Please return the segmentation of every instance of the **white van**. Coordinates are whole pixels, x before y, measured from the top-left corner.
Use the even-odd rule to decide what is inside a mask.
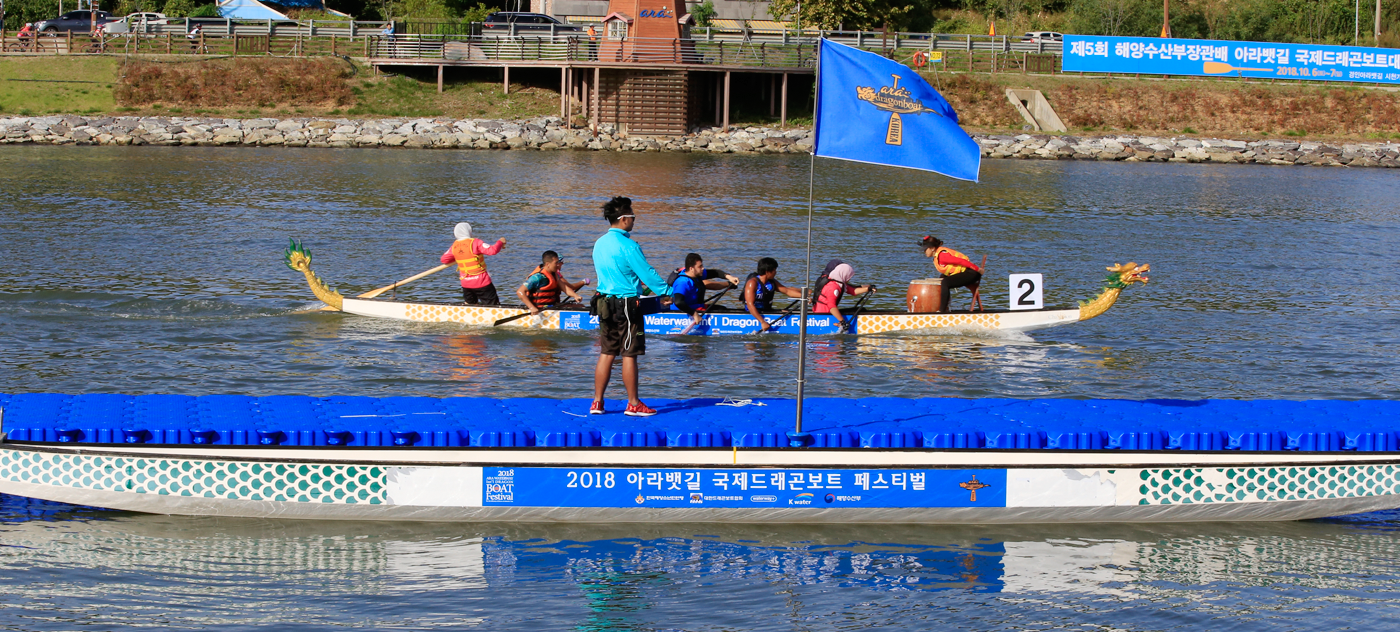
[[[166,14],[154,12],[140,12],[130,14],[118,20],[104,24],[102,29],[105,34],[123,34],[143,31],[146,24],[153,25],[166,24],[168,20]]]
[[[1058,32],[1040,31],[1028,32],[1024,34],[1023,39],[1024,42],[1038,43],[1042,42],[1049,43],[1061,43],[1063,40],[1063,34]]]

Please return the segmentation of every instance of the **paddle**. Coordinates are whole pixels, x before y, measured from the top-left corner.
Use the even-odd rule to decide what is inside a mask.
[[[527,310],[523,313],[507,317],[494,321],[493,327],[499,326],[533,314]],[[556,305],[544,308],[540,311],[549,310],[556,310],[562,308],[572,302],[573,302],[571,298]]]
[[[386,286],[361,294],[356,297],[365,299],[374,298],[387,291],[392,290],[398,287],[420,279],[450,267],[453,264],[444,264],[439,266]],[[325,306],[319,311],[341,311],[329,306]]]
[[[875,286],[871,286],[869,290],[859,299],[853,307],[850,315],[842,322],[842,333],[850,333],[850,329],[855,323],[856,317],[863,305],[876,290]]]
[[[707,310],[715,304],[723,295],[737,286],[731,283],[729,286],[704,302],[703,308]],[[687,335],[699,324],[705,320],[703,316],[698,320],[694,320],[682,331],[677,335]]]
[[[792,313],[794,309],[801,301],[801,299],[796,299],[773,320],[767,322],[769,329],[760,331],[761,333],[766,332],[773,332],[772,327],[774,326]]]
[[[373,298],[385,292],[407,284],[448,268],[454,264],[444,264],[439,266],[386,286],[361,294],[356,298]]]

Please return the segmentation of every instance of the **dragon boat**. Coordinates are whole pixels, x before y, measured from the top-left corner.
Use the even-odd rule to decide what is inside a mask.
[[[984,331],[1028,332],[1083,321],[1102,315],[1116,303],[1122,291],[1134,283],[1146,283],[1150,266],[1130,262],[1109,267],[1101,294],[1077,307],[1018,310],[955,311],[948,313],[913,313],[888,310],[860,310],[847,316],[846,327],[830,314],[808,314],[807,332],[814,335],[890,333],[894,332],[929,333]],[[532,317],[524,307],[467,305],[459,302],[421,302],[347,297],[334,290],[312,270],[312,253],[294,240],[283,255],[288,267],[303,274],[313,294],[331,309],[354,315],[407,321],[486,326],[511,318],[500,326],[550,330],[585,331],[598,329],[598,319],[581,306],[546,310]],[[690,316],[680,312],[664,312],[645,316],[645,333],[664,335],[686,334],[700,336],[757,334],[760,330],[759,322],[746,312],[719,312],[706,315],[700,324],[693,326]],[[798,335],[802,317],[790,311],[765,313],[771,333]]]
[[[583,415],[588,400],[382,397],[0,394],[0,493],[89,506],[163,514],[355,520],[592,522],[873,523],[946,524],[1291,520],[1400,508],[1400,401],[823,399],[808,412],[810,443],[792,448],[785,432],[794,412],[794,400],[653,400],[659,415],[642,420],[617,414]]]

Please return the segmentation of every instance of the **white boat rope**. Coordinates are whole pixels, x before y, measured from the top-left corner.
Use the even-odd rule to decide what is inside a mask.
[[[727,397],[722,401],[717,403],[716,405],[721,406],[742,407],[747,406],[766,406],[766,404],[762,402],[757,402],[752,399],[742,399],[731,397]]]

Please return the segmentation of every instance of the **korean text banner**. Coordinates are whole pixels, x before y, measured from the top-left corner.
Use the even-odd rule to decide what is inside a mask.
[[[1400,84],[1400,50],[1339,46],[1204,40],[1065,35],[1062,62],[1063,72],[1076,72],[1276,78],[1334,81],[1352,81]]]
[[[926,170],[959,179],[977,181],[980,164],[980,147],[957,125],[957,116],[947,101],[911,68],[878,55],[822,39],[821,43],[817,115],[814,152],[816,156]]]

